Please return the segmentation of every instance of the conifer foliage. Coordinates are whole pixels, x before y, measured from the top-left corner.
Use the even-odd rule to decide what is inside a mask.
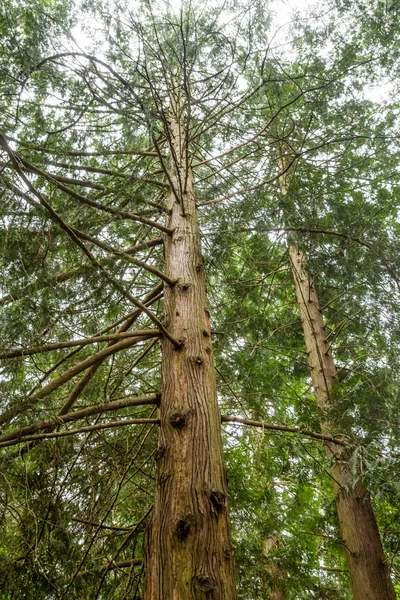
[[[396,96],[398,9],[395,3],[334,1],[315,6],[279,27],[275,20],[278,2],[200,2],[125,1],[11,0],[0,6],[0,191],[1,249],[0,316],[2,336],[0,347],[0,599],[252,600],[337,599],[395,600],[400,597],[399,432],[398,409],[400,313],[398,106]],[[301,296],[293,274],[294,257],[307,255],[308,298]],[[351,498],[355,519],[368,513],[371,522],[348,535],[343,519]],[[360,571],[371,560],[382,575],[379,588]],[[308,337],[303,324],[318,289]],[[326,328],[315,351],[316,319]],[[374,100],[383,88],[387,97]]]

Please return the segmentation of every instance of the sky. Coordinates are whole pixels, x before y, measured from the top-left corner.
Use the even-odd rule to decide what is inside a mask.
[[[315,4],[315,0],[270,0],[269,4],[273,17],[273,24],[271,28],[271,34],[275,35],[277,30],[279,29],[277,36],[282,39],[287,32],[292,19],[291,16],[294,11],[299,11],[305,15],[309,15],[309,11],[313,4]],[[89,42],[89,38],[85,32],[85,29],[89,24],[86,19],[74,27],[73,33],[76,40],[80,45],[86,47]],[[169,5],[178,12],[185,0],[167,0]],[[136,0],[130,0],[129,4],[133,7],[137,4]],[[215,4],[215,1],[208,3]]]
[[[269,37],[266,43],[274,51],[281,56],[290,57],[291,47],[290,40],[293,36],[291,29],[294,13],[297,12],[302,19],[317,18],[320,24],[322,19],[318,19],[324,4],[315,0],[270,0],[267,5],[270,9],[273,16]],[[103,24],[99,23],[97,27],[95,21],[90,21],[85,14],[72,30],[73,36],[80,49],[90,53],[94,52],[98,58],[103,58],[101,50],[101,42],[94,50],[93,43],[93,32],[96,28],[100,32]],[[389,96],[393,88],[393,83],[383,81],[362,91],[364,98],[377,102],[384,102]],[[164,4],[169,4],[178,14],[182,4],[189,0],[166,0]],[[207,0],[202,6],[221,5],[222,0]],[[135,10],[135,5],[138,5],[138,0],[127,0],[128,6]],[[155,0],[151,4],[156,12],[156,6],[160,0]],[[330,52],[328,46],[325,53],[328,59]],[[232,18],[232,13],[227,13],[227,19]],[[103,34],[99,33],[97,37],[100,40]],[[114,0],[109,0],[111,7]],[[341,27],[340,22],[336,26]]]

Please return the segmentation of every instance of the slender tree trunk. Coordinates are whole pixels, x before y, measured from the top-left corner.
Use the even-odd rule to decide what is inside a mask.
[[[283,588],[281,588],[276,585],[273,586],[273,587],[266,597],[266,600],[287,600],[286,592],[285,592]]]
[[[170,333],[175,339],[184,341],[182,347],[178,350],[165,338],[162,345],[162,384],[160,410],[160,424],[154,506],[151,524],[147,532],[145,543],[145,600],[236,600],[236,596],[230,524],[227,502],[226,477],[223,461],[220,416],[217,398],[209,314],[207,308],[205,279],[192,175],[186,159],[186,146],[183,111],[179,103],[171,108],[169,127],[171,143],[171,160],[170,177],[173,188],[167,200],[167,227],[175,230],[172,237],[165,236],[165,273],[178,283],[165,287],[165,323]]]
[[[361,480],[354,482],[346,449],[326,441],[324,445],[326,453],[331,462],[330,472],[332,479],[338,517],[351,579],[354,600],[395,600],[396,596],[383,550],[378,529],[367,492]],[[299,306],[312,381],[316,400],[321,416],[321,430],[327,434],[334,434],[337,423],[327,417],[335,402],[334,396],[336,369],[331,350],[326,336],[322,314],[319,307],[318,297],[314,285],[307,272],[304,253],[292,246],[289,251],[296,291],[297,302]]]
[[[271,563],[266,569],[269,581],[268,589],[266,593],[265,600],[287,600],[286,587],[287,574],[281,568],[279,564]],[[264,555],[267,557],[276,545],[276,540],[273,538],[266,538],[264,548]]]

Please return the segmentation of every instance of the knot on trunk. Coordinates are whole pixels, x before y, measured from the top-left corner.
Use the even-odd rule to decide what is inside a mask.
[[[223,552],[225,557],[227,560],[231,558],[232,554],[232,548],[228,545],[224,544],[223,548]]]
[[[177,341],[177,346],[176,344],[173,348],[174,351],[181,351],[185,343],[185,338],[179,338]]]
[[[166,445],[160,445],[156,452],[155,456],[155,460],[158,461],[162,459],[166,453],[167,447]]]
[[[187,537],[194,522],[194,516],[189,514],[178,519],[175,523],[173,528],[176,535],[179,541],[184,541]]]
[[[179,410],[171,414],[169,421],[171,425],[172,426],[177,429],[181,429],[182,428],[187,424],[190,414],[192,411],[189,409],[182,409],[184,410]]]
[[[217,490],[212,490],[210,494],[210,500],[212,505],[219,514],[222,511],[225,504],[225,494]]]
[[[166,482],[171,476],[171,474],[167,472],[165,472],[161,474],[159,478],[160,486],[163,486]]]
[[[215,579],[209,576],[205,575],[198,575],[193,578],[193,582],[196,588],[204,592],[209,592],[216,588],[216,584]]]
[[[203,358],[201,356],[197,355],[198,356],[193,356],[191,357],[193,362],[198,365],[201,365],[203,362]]]

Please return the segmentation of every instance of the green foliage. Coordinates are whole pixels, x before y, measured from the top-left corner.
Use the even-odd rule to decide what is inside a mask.
[[[292,242],[306,249],[339,375],[330,416],[351,446],[354,481],[362,475],[370,490],[393,577],[399,578],[399,431],[398,408],[400,323],[399,314],[399,248],[398,107],[394,101],[374,102],[367,91],[397,67],[397,3],[336,2],[310,20],[295,19],[287,45],[273,49],[272,13],[264,3],[214,3],[207,8],[185,2],[181,11],[160,2],[123,3],[87,2],[77,5],[51,0],[3,3],[0,18],[0,67],[4,81],[0,107],[2,132],[9,142],[1,151],[0,253],[1,257],[1,352],[117,332],[133,310],[132,297],[142,300],[160,282],[153,269],[163,270],[162,246],[139,247],[162,233],[148,221],[163,225],[170,153],[167,124],[170,98],[179,88],[187,118],[187,159],[194,169],[213,331],[221,413],[319,432],[321,419],[315,404],[287,252]],[[113,563],[142,558],[142,543],[154,486],[155,425],[136,425],[105,429],[0,448],[0,599],[141,598],[142,566],[114,568]],[[327,460],[318,441],[301,435],[223,424],[223,433],[240,598],[259,600],[281,589],[287,600],[317,598],[350,600],[350,585],[333,504]],[[35,394],[69,369],[106,347],[107,341],[1,360],[1,434],[58,415],[82,385],[68,411],[122,398],[159,393],[161,381],[159,344],[148,340],[110,356],[89,373],[87,369],[41,397]],[[71,424],[70,429],[117,420],[155,417],[154,406],[125,408]],[[155,325],[143,311],[129,327],[148,329]],[[164,317],[161,297],[150,308],[160,320]],[[153,267],[151,272],[130,261],[127,254]],[[46,432],[65,431],[65,424]]]

